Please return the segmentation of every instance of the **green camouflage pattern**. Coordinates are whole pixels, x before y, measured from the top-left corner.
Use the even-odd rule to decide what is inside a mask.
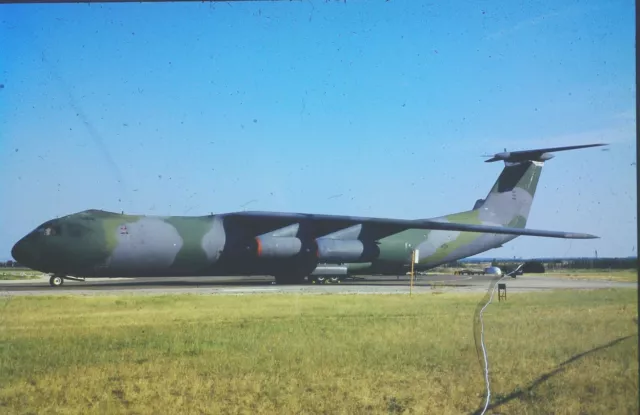
[[[420,257],[415,269],[423,270],[499,247],[519,235],[445,230],[436,230],[428,227],[414,228],[383,219],[363,220],[347,217],[274,213],[270,216],[227,214],[200,216],[153,216],[120,214],[98,210],[88,210],[43,223],[16,244],[12,253],[17,262],[46,273],[84,278],[107,277],[253,275],[273,275],[283,281],[295,282],[310,274],[319,266],[333,264],[347,269],[350,274],[398,274],[406,272],[410,267],[412,252],[417,249]],[[551,158],[537,150],[537,159],[510,162],[509,158],[529,156],[527,152],[504,153],[505,167],[485,198],[476,202],[474,209],[431,219],[439,223],[493,226],[492,230],[508,227],[524,230],[540,177],[544,160]],[[308,239],[319,247],[322,242],[334,250],[332,262],[321,262],[320,247],[314,256],[313,244],[303,243],[300,253],[287,254],[287,250],[300,248],[290,238]],[[275,253],[276,257],[264,258],[260,256]]]
[[[409,229],[379,240],[382,248],[387,245],[397,247],[384,258],[392,262],[402,263],[402,268],[397,270],[398,273],[408,270],[413,249],[418,249],[419,263],[415,265],[415,269],[424,270],[499,247],[518,236],[489,234],[484,233]],[[525,227],[542,169],[543,162],[528,162],[506,166],[482,203],[474,209],[433,219],[445,222],[498,226]],[[376,272],[376,263],[369,270],[359,269],[358,273]],[[398,244],[406,243],[406,248],[398,250]],[[388,264],[383,264],[381,268],[388,268]]]

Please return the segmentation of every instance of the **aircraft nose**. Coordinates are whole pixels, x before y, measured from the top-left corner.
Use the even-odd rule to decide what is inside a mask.
[[[26,237],[19,240],[13,247],[11,251],[11,254],[15,261],[22,265],[29,266],[30,260],[30,255],[31,257],[29,246],[29,242]]]

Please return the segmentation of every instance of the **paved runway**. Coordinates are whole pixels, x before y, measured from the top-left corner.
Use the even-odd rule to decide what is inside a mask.
[[[345,281],[339,284],[276,285],[271,277],[199,277],[165,278],[103,279],[82,282],[66,280],[62,287],[50,287],[47,278],[27,281],[0,281],[0,295],[48,295],[61,294],[65,295],[128,294],[150,294],[173,293],[220,294],[277,293],[318,294],[380,294],[409,293],[409,279],[405,276],[365,276],[361,279]],[[515,292],[563,289],[637,288],[637,283],[629,283],[595,280],[574,280],[531,274],[519,276],[515,279],[507,277],[500,282],[506,282],[508,292]],[[494,276],[485,276],[426,275],[418,277],[414,284],[413,293],[420,293],[437,291],[486,292]]]

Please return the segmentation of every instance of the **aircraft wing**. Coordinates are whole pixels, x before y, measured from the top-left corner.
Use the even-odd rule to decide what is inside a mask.
[[[276,230],[290,225],[299,224],[310,230],[318,238],[340,230],[354,226],[361,225],[369,229],[369,234],[376,239],[409,229],[441,230],[513,235],[571,239],[595,239],[599,237],[590,234],[558,231],[538,230],[533,229],[446,222],[442,221],[425,219],[414,220],[364,217],[332,215],[248,211],[226,214],[226,219],[249,228],[256,235]]]
[[[597,236],[583,233],[568,232],[560,231],[537,230],[532,229],[482,225],[478,225],[440,222],[426,220],[419,220],[418,223],[422,224],[416,228],[473,232],[527,236],[549,237],[553,238],[576,239],[597,239]]]

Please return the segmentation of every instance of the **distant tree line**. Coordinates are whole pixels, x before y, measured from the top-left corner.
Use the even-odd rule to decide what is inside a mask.
[[[545,261],[545,264],[548,269],[638,269],[638,257],[628,257],[626,258],[578,258],[562,260],[563,259]]]
[[[545,270],[582,269],[610,269],[614,270],[627,269],[638,269],[638,257],[626,257],[624,258],[570,258],[564,259],[560,258],[556,259],[549,258],[541,259],[525,260],[523,268],[523,273],[536,273],[545,272]],[[524,261],[522,260],[502,260],[494,259],[485,261],[483,266],[481,262],[471,262],[455,261],[441,266],[444,268],[459,268],[470,267],[472,268],[490,265],[500,267],[503,271],[508,272]]]
[[[9,261],[0,261],[0,268],[24,268],[24,267],[15,261],[11,260],[7,260]]]
[[[523,269],[524,273],[543,272],[546,270],[560,270],[583,269],[608,269],[612,270],[633,269],[638,269],[638,262],[637,258],[574,258],[570,259],[537,260],[525,261]],[[498,261],[494,260],[491,264],[504,269],[508,269],[517,266],[516,261]]]

